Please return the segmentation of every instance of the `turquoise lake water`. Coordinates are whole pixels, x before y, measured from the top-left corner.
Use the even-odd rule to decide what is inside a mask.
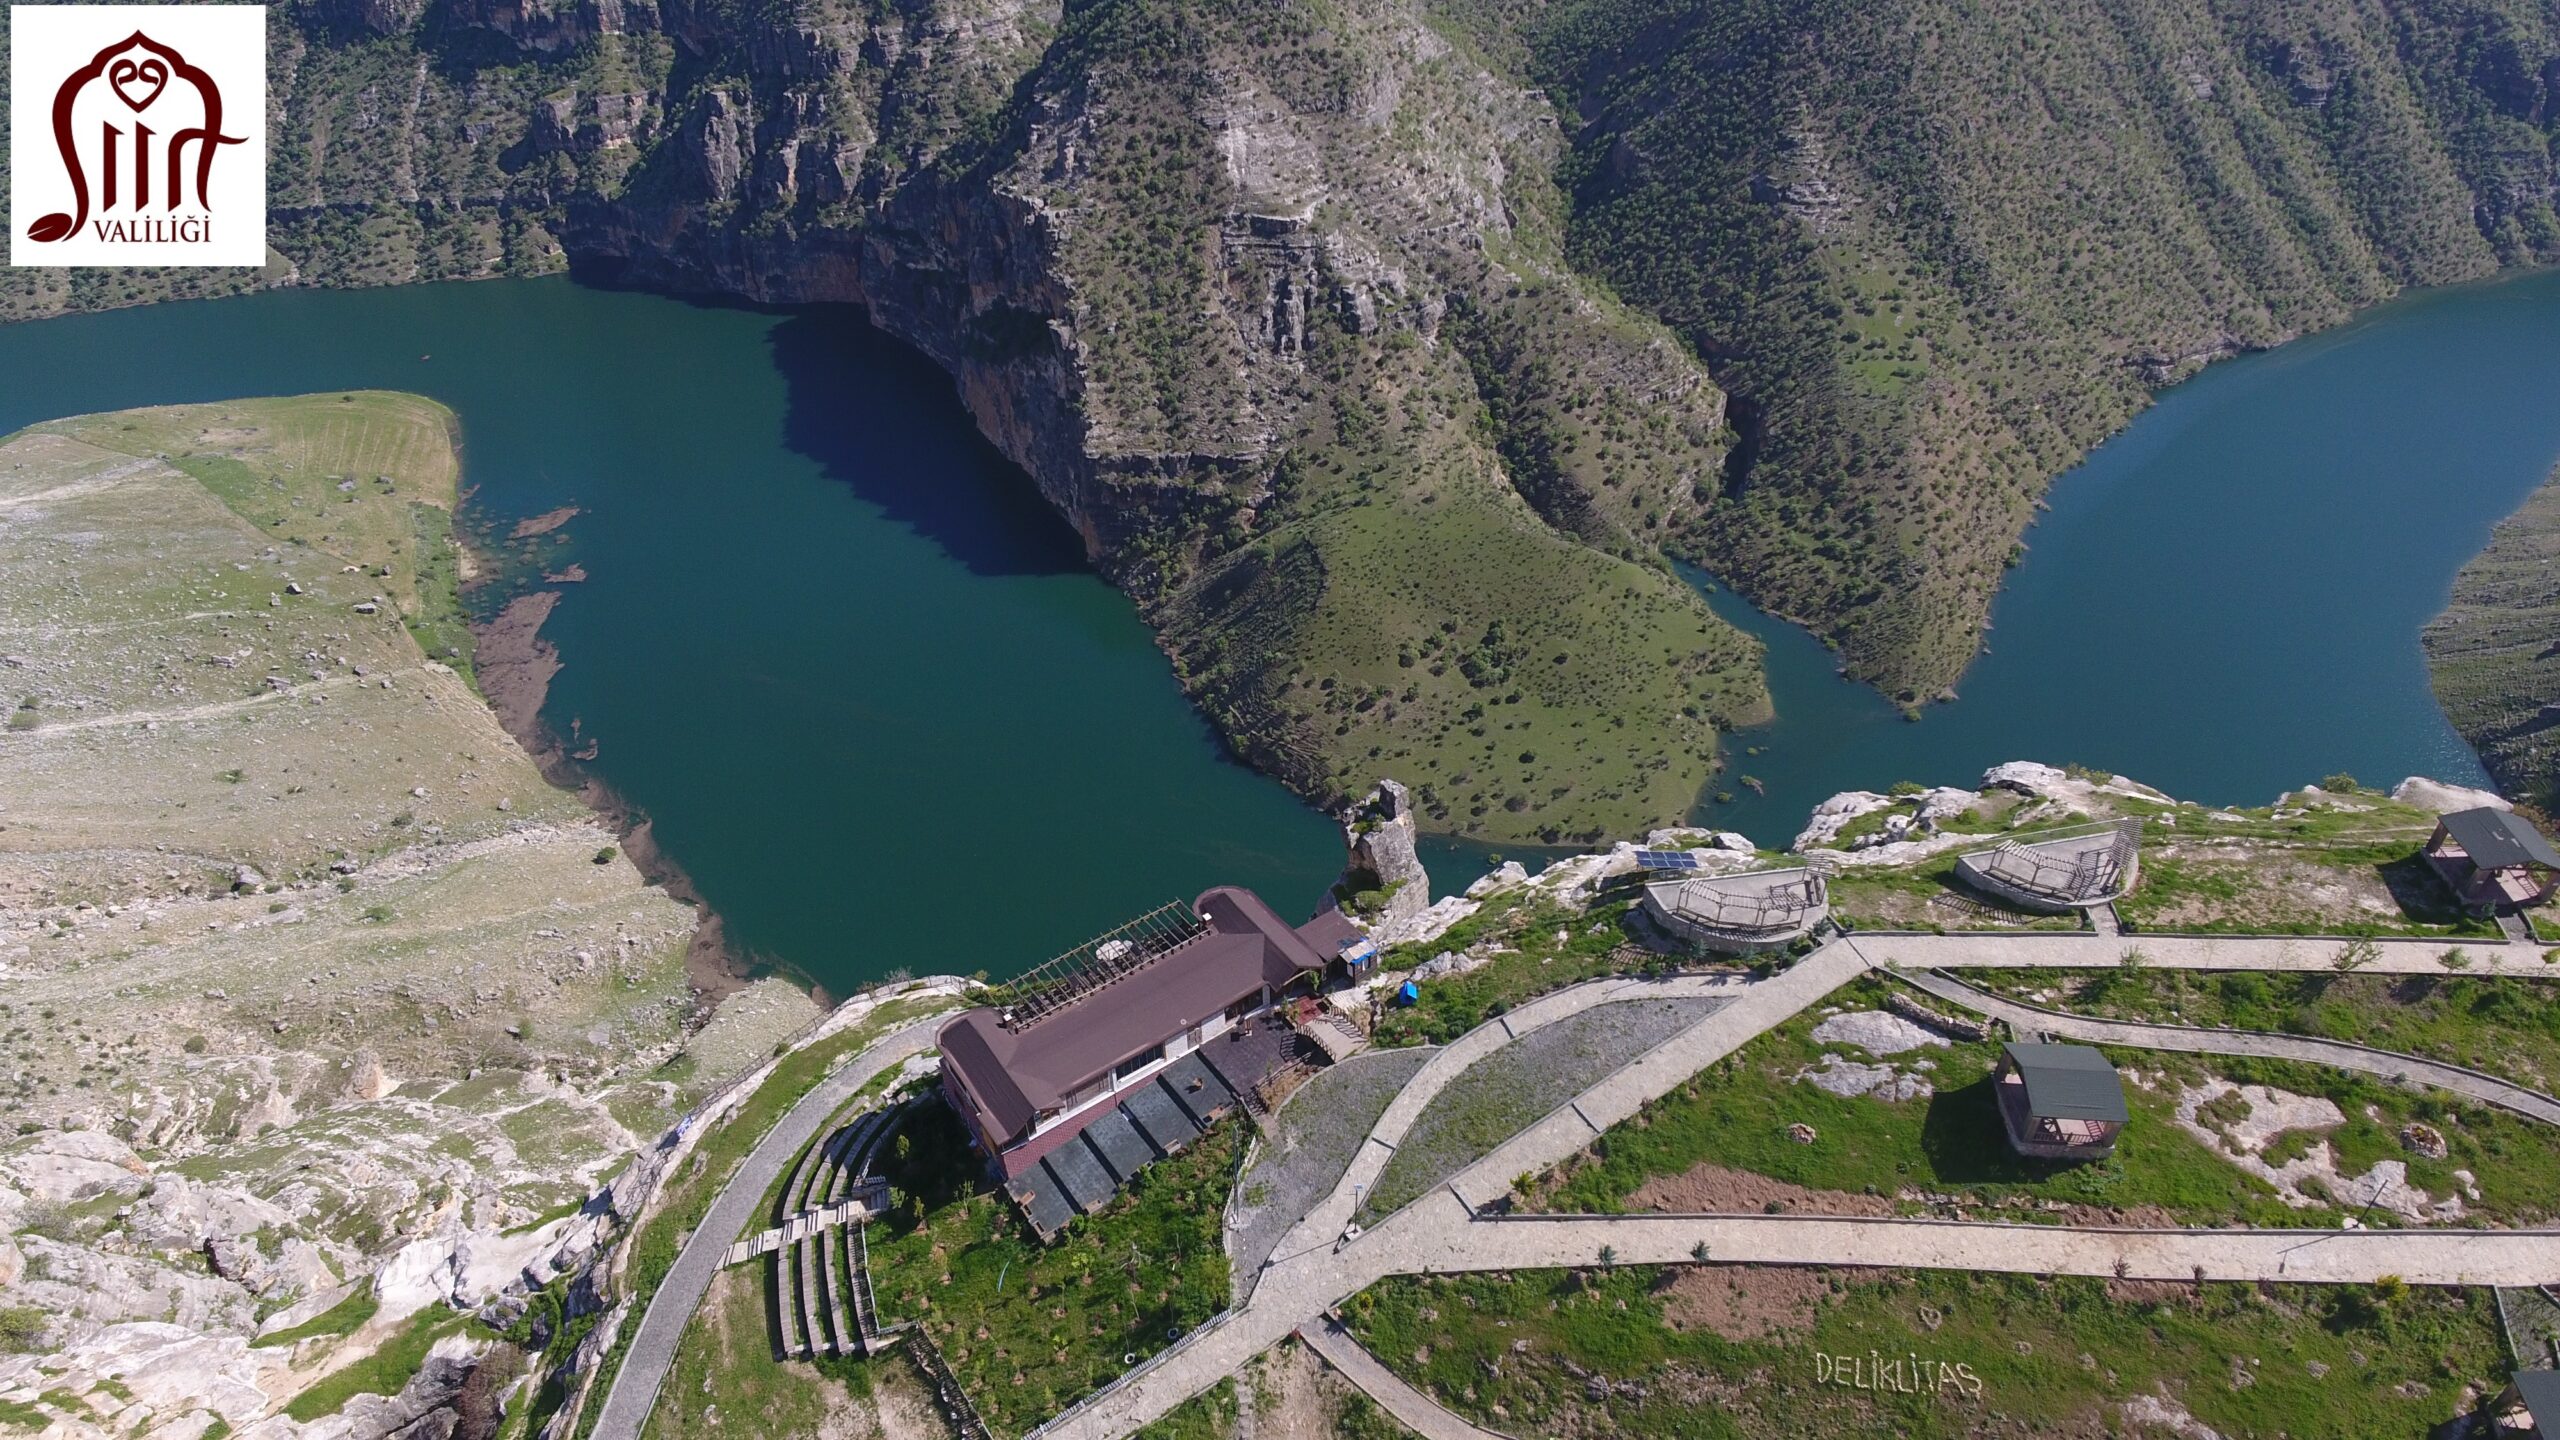
[[[1995,605],[1986,649],[1957,687],[1961,699],[1908,722],[1872,690],[1838,679],[1835,657],[1803,631],[1759,615],[1728,593],[1709,597],[1717,611],[1766,640],[1776,723],[1732,737],[1731,769],[1715,783],[1735,801],[1700,806],[1701,821],[1742,829],[1767,846],[1788,843],[1814,804],[1844,788],[1882,789],[1899,780],[1972,785],[1986,767],[2014,758],[2105,767],[2205,804],[2265,804],[2283,790],[2341,772],[2384,786],[2413,774],[2485,785],[2477,759],[2447,723],[2428,686],[2418,634],[2446,602],[2454,573],[2560,461],[2560,272],[2547,271],[2410,296],[2281,349],[2223,362],[2175,389],[2053,486],[2026,556]],[[1765,797],[1740,784],[1743,774],[1763,781]]]
[[[233,396],[383,386],[433,395],[461,416],[469,523],[495,532],[563,505],[582,508],[543,561],[584,567],[545,629],[565,660],[545,713],[599,748],[590,768],[636,804],[744,949],[839,989],[895,970],[1013,973],[1141,911],[1219,883],[1247,883],[1288,913],[1313,910],[1342,859],[1336,830],[1273,783],[1227,760],[1122,595],[1089,573],[1067,525],[978,437],[942,375],[841,309],[785,314],[703,306],[546,280],[250,296],[0,327],[0,433],[49,416]]]
[[[0,433],[38,419],[147,404],[376,386],[428,393],[461,415],[470,525],[488,534],[564,505],[583,512],[537,553],[544,568],[584,567],[547,629],[565,659],[546,714],[599,748],[591,768],[653,819],[657,836],[749,951],[838,989],[895,969],[1013,972],[1147,907],[1226,881],[1257,887],[1286,913],[1312,908],[1340,860],[1331,822],[1222,756],[1124,598],[1085,571],[1073,535],[975,434],[942,375],[841,310],[775,312],[708,306],[542,279],[335,293],[284,292],[0,327]],[[2201,801],[2255,802],[2320,775],[2480,777],[2428,694],[2416,639],[2461,563],[2560,457],[2560,273],[2416,296],[2294,347],[2221,365],[2179,389],[2059,484],[1958,701],[1907,723],[1872,692],[1840,681],[1820,644],[1719,594],[1710,603],[1768,639],[1778,722],[1736,739],[1729,805],[1702,803],[1701,815],[1781,845],[1823,795],[1905,779],[1968,784],[1985,765],[2017,757],[2108,766]],[[1443,887],[1473,877],[1484,851],[1435,842],[1427,854]]]

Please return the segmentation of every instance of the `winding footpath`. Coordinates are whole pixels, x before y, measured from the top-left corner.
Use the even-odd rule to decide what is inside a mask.
[[[1517,1176],[1550,1169],[1704,1068],[1874,967],[2114,968],[2138,945],[2147,964],[2204,970],[2332,971],[2343,941],[2288,937],[2142,937],[2038,933],[2022,935],[1885,935],[1837,939],[1766,981],[1690,991],[1679,981],[1594,981],[1527,1004],[1443,1048],[1384,1113],[1334,1191],[1282,1239],[1245,1301],[1034,1431],[1030,1440],[1120,1440],[1296,1332],[1401,1421],[1434,1440],[1485,1440],[1489,1435],[1404,1384],[1323,1318],[1334,1306],[1388,1275],[1557,1268],[1597,1264],[1604,1247],[1619,1264],[1690,1262],[1702,1244],[1719,1263],[1891,1266],[2155,1279],[2372,1283],[2387,1274],[2426,1284],[2535,1285],[2560,1275],[2560,1231],[2178,1230],[1793,1215],[1485,1216]],[[1682,993],[1730,994],[1732,1001],[1607,1077],[1352,1241],[1338,1241],[1364,1193],[1435,1095],[1472,1063],[1527,1032],[1598,1003]],[[2105,1042],[2181,1049],[2271,1042],[2267,1053],[2416,1079],[2560,1123],[2560,1102],[2458,1067],[2325,1042],[2090,1021]],[[2443,942],[2383,940],[2360,970],[2400,974],[2492,973],[2560,978],[2534,946],[2466,946],[2467,967],[2446,967]],[[2050,1031],[2075,1018],[2040,1012],[2028,1024]]]
[[[2560,1100],[2467,1067],[2354,1044],[2295,1035],[2100,1019],[2051,1010],[1996,996],[1934,971],[1899,971],[1897,979],[1956,1005],[2005,1022],[2021,1033],[2040,1032],[2086,1043],[2194,1053],[2269,1058],[2326,1065],[2434,1087],[2503,1108],[2549,1125],[2560,1126]]]
[[[2140,935],[2121,936],[2051,931],[1986,934],[1861,933],[1850,940],[1876,965],[1889,968],[2117,968],[2129,952],[2139,952],[2144,967],[2198,970],[2337,973],[2337,961],[2348,942],[2336,937]],[[2544,960],[2545,946],[2481,940],[2375,938],[2369,958],[2355,968],[2357,973],[2452,975],[2502,975],[2560,980],[2560,965]],[[2448,967],[2442,957],[2458,949],[2465,963]]]
[[[1402,1422],[1432,1440],[1500,1440],[1407,1385],[1325,1319],[1330,1309],[1378,1280],[1397,1274],[1540,1269],[1596,1265],[1604,1248],[1621,1264],[1687,1263],[1702,1244],[1718,1263],[1891,1266],[2175,1280],[2370,1282],[2388,1274],[2423,1284],[2534,1285],[2560,1277],[2560,1231],[2148,1229],[1786,1214],[1494,1216],[1516,1180],[1562,1163],[1702,1070],[1871,970],[1883,969],[1940,998],[2023,1028],[2106,1044],[2302,1060],[2435,1086],[2560,1126],[2560,1100],[2455,1065],[2305,1037],[2097,1020],[2006,1001],[1932,970],[1974,968],[2116,968],[2137,948],[2145,965],[2200,970],[2334,971],[2344,942],[2337,939],[2032,933],[1993,935],[1870,934],[1836,939],[1765,980],[1702,976],[1589,981],[1525,1003],[1439,1049],[1388,1104],[1332,1189],[1283,1236],[1237,1305],[1032,1432],[1028,1440],[1122,1440],[1295,1332]],[[1728,1002],[1614,1071],[1353,1239],[1343,1239],[1352,1216],[1434,1099],[1471,1066],[1524,1036],[1603,1004],[1691,996]],[[725,1248],[796,1153],[863,1084],[931,1044],[939,1016],[889,1034],[802,1099],[762,1141],[719,1197],[648,1306],[604,1404],[595,1433],[611,1440],[637,1436]],[[2378,940],[2357,968],[2370,973],[2560,976],[2535,945],[2471,945],[2452,967],[2443,941]]]
[[[1509,1435],[1479,1427],[1452,1411],[1393,1372],[1340,1327],[1318,1320],[1302,1327],[1295,1333],[1309,1348],[1410,1431],[1426,1440],[1514,1440]]]
[[[790,1164],[838,1110],[878,1076],[931,1048],[948,1013],[935,1013],[882,1036],[807,1092],[754,1147],[686,1240],[672,1266],[651,1297],[637,1328],[622,1347],[623,1359],[600,1408],[593,1433],[608,1440],[633,1440],[640,1435],[675,1356],[680,1338],[721,1267],[728,1246],[751,1223],[759,1206]]]

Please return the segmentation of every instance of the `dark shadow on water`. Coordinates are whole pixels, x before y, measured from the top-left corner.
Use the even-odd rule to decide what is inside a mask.
[[[872,326],[851,306],[826,306],[794,311],[770,332],[771,355],[786,384],[785,444],[900,524],[931,540],[976,576],[1012,576],[1090,573],[1079,538],[1021,472],[980,435],[943,372],[930,361]]]

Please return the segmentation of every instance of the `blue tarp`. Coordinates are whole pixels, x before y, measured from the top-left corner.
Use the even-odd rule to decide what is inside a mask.
[[[1400,985],[1396,993],[1397,1002],[1402,1005],[1412,1005],[1418,1002],[1419,994],[1417,985],[1410,979]]]

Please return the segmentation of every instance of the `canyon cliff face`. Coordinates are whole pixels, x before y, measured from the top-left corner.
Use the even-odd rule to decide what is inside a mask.
[[[263,275],[8,277],[0,315],[284,282],[348,284],[575,267],[621,283],[771,301],[850,301],[947,368],[981,426],[1079,530],[1097,566],[1138,597],[1192,695],[1246,757],[1327,801],[1403,774],[1426,826],[1549,841],[1674,817],[1711,771],[1715,731],[1765,712],[1753,645],[1709,615],[1665,563],[1685,556],[1835,640],[1850,671],[1915,704],[1957,679],[2044,483],[2168,384],[2212,359],[2330,324],[2397,289],[2559,255],[2560,20],[2522,0],[2428,0],[2385,14],[2327,0],[2225,13],[2203,0],[2154,7],[1761,0],[1702,10],[1644,0],[1204,5],[1186,1],[314,0],[278,21],[277,265]]]

